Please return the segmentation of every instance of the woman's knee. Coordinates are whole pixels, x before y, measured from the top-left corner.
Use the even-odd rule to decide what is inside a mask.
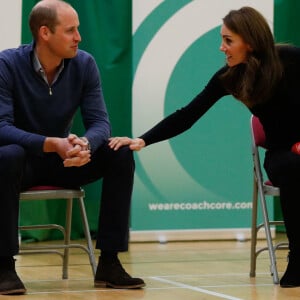
[[[265,169],[270,179],[274,184],[279,186],[283,184],[294,184],[298,185],[300,178],[300,156],[289,151],[279,151],[274,153],[267,153],[264,164]]]

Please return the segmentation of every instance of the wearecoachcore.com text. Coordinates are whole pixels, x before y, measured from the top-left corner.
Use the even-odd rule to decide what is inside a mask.
[[[184,203],[186,202],[164,203],[149,203],[148,206],[150,211],[160,211],[181,210],[248,210],[252,209],[252,202],[238,202],[234,203],[230,202],[211,202],[203,201],[201,202],[190,202]]]

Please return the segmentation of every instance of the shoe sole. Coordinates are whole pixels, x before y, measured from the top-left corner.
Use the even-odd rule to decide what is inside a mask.
[[[288,285],[290,284],[280,284],[280,287],[283,288],[295,288],[300,287],[300,285],[299,284],[295,285],[290,285],[292,284]]]
[[[95,281],[94,283],[94,287],[97,288],[107,288],[124,289],[138,289],[143,287],[147,284],[144,283],[135,285],[124,286],[126,285],[116,285],[108,282],[102,281]]]
[[[0,295],[22,295],[26,293],[26,289],[16,289],[12,290],[0,291]]]

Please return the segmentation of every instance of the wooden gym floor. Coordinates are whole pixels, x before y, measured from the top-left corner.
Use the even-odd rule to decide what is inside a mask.
[[[39,300],[58,300],[67,299],[78,300],[82,299],[95,300],[198,300],[225,299],[236,300],[240,299],[249,300],[287,300],[300,299],[300,288],[283,289],[273,284],[269,271],[269,262],[267,253],[263,253],[258,257],[256,278],[249,278],[249,257],[250,241],[241,242],[237,241],[197,241],[193,242],[172,242],[164,244],[154,243],[130,243],[130,252],[121,254],[120,258],[127,271],[134,276],[142,277],[147,284],[144,289],[134,290],[94,289],[93,284],[93,278],[87,255],[81,250],[71,250],[69,273],[69,280],[61,280],[61,258],[56,255],[25,255],[17,256],[17,270],[27,289],[27,294],[22,296],[0,296],[0,299]],[[277,252],[279,273],[281,277],[286,265],[286,251],[282,250]],[[277,236],[277,239],[281,239],[285,236]],[[259,241],[260,245],[265,241]],[[97,257],[100,252],[96,252]]]

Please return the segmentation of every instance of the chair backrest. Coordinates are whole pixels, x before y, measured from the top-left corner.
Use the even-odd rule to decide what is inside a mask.
[[[251,118],[251,126],[253,141],[256,146],[260,146],[261,147],[266,148],[265,143],[265,133],[262,125],[260,121],[257,116],[252,115]]]

